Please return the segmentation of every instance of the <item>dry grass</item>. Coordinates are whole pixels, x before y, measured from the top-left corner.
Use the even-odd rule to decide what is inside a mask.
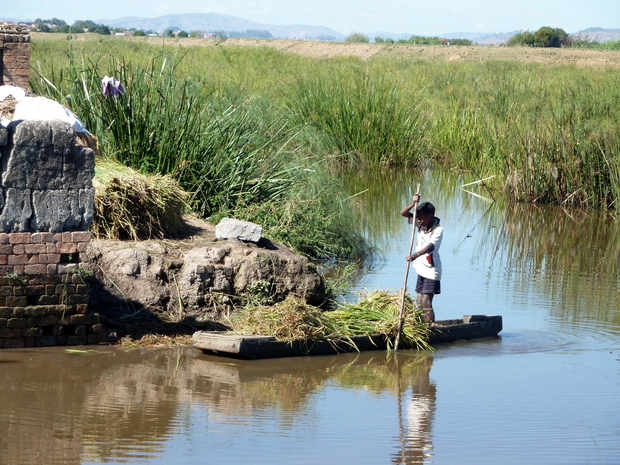
[[[93,183],[96,189],[94,211],[94,219],[90,229],[94,237],[101,239],[124,240],[142,240],[163,237],[174,234],[184,226],[183,215],[186,209],[187,194],[179,187],[178,183],[168,176],[145,175],[110,160],[98,159],[96,165],[96,175]]]
[[[260,305],[248,307],[230,322],[234,332],[238,334],[272,336],[283,341],[289,341],[315,339],[333,339],[342,338],[349,339],[356,336],[385,335],[390,341],[396,336],[399,320],[401,297],[400,292],[393,293],[377,290],[361,296],[357,303],[341,305],[336,311],[323,312],[318,308],[308,305],[298,297],[289,297],[284,301],[272,306]],[[402,337],[403,345],[407,347],[416,347],[425,351],[431,348],[428,344],[428,327],[412,299],[407,296],[405,304],[405,321]]]

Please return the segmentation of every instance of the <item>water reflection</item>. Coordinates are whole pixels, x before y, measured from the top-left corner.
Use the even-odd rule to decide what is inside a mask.
[[[458,171],[397,171],[384,170],[372,174],[360,172],[348,174],[346,185],[351,193],[363,192],[358,198],[367,236],[384,253],[380,272],[367,277],[361,275],[354,287],[398,288],[405,266],[402,259],[408,249],[409,227],[399,215],[400,209],[409,201],[417,183],[421,183],[423,199],[433,202],[444,227],[444,241],[442,245],[442,258],[444,262],[444,292],[437,302],[440,307],[456,302],[463,311],[456,314],[440,313],[440,317],[456,317],[471,311],[497,313],[497,308],[486,308],[480,303],[491,300],[506,303],[506,296],[518,299],[525,305],[544,308],[551,317],[565,324],[588,321],[611,325],[612,332],[620,330],[620,222],[612,215],[592,210],[569,210],[557,205],[516,205],[499,199],[491,203],[466,191],[462,186],[477,179],[474,173]],[[476,194],[490,197],[481,183],[465,188]]]
[[[436,402],[436,390],[429,377],[433,359],[428,355],[404,352],[390,358],[384,352],[321,357],[307,357],[270,361],[237,362],[203,355],[193,349],[178,349],[125,351],[106,349],[91,355],[72,355],[57,347],[35,351],[17,350],[0,352],[3,369],[1,376],[0,410],[0,463],[14,464],[152,463],[162,459],[179,438],[194,436],[210,454],[216,454],[223,434],[232,445],[249,432],[255,440],[262,434],[296,438],[318,435],[325,438],[342,433],[336,425],[324,429],[317,418],[317,397],[326,396],[328,424],[340,391],[364,393],[385,403],[388,422],[374,417],[373,430],[385,448],[376,452],[398,464],[420,464],[430,457],[432,420]],[[253,449],[235,450],[239,460],[228,463],[256,462]],[[325,440],[321,453],[331,457],[343,452]],[[198,460],[205,452],[183,450]],[[361,412],[357,411],[350,428],[353,434]],[[394,453],[385,446],[394,443]],[[392,439],[382,441],[385,434]]]

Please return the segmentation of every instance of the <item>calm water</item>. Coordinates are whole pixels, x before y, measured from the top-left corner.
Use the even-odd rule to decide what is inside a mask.
[[[423,199],[434,202],[444,227],[442,294],[435,298],[437,318],[453,318],[472,313],[502,314],[505,329],[497,339],[440,346],[432,353],[401,351],[391,358],[385,352],[259,361],[238,361],[204,355],[192,349],[123,350],[97,347],[94,354],[69,353],[62,348],[0,350],[0,464],[91,464],[114,463],[147,464],[320,464],[620,464],[620,224],[586,211],[566,211],[556,207],[511,207],[467,193],[459,186],[473,179],[453,173],[402,176],[386,172],[383,178],[360,176],[349,179],[351,192],[366,190],[359,205],[368,233],[384,251],[380,262],[356,281],[356,289],[401,289],[411,229],[397,213],[410,198],[414,184],[421,181]],[[475,194],[489,197],[480,185],[465,187]]]

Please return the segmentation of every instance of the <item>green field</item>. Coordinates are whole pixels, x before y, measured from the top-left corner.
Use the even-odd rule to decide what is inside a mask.
[[[226,214],[262,223],[271,238],[287,243],[300,252],[316,258],[363,258],[368,244],[356,232],[354,210],[339,181],[339,172],[360,167],[434,166],[473,171],[478,178],[495,176],[488,185],[495,193],[520,202],[540,202],[614,210],[620,193],[620,115],[615,106],[620,100],[620,75],[615,67],[504,60],[432,60],[397,54],[379,54],[365,60],[350,56],[320,58],[284,52],[269,47],[215,46],[172,47],[139,41],[101,38],[93,41],[33,40],[31,90],[67,104],[101,141],[104,155],[146,172],[172,175],[191,195],[191,209],[213,220]],[[125,85],[126,95],[117,99],[101,96],[100,82],[103,75],[114,76]]]

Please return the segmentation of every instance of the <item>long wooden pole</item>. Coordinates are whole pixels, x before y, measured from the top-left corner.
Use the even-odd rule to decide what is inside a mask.
[[[394,351],[398,350],[403,328],[405,315],[405,305],[407,289],[407,284],[411,262],[407,261],[406,269],[403,286],[401,304],[398,326],[394,346]],[[412,231],[408,255],[412,254],[415,236],[417,209],[417,202],[415,202],[413,206]],[[416,194],[420,195],[420,183],[417,186]]]

